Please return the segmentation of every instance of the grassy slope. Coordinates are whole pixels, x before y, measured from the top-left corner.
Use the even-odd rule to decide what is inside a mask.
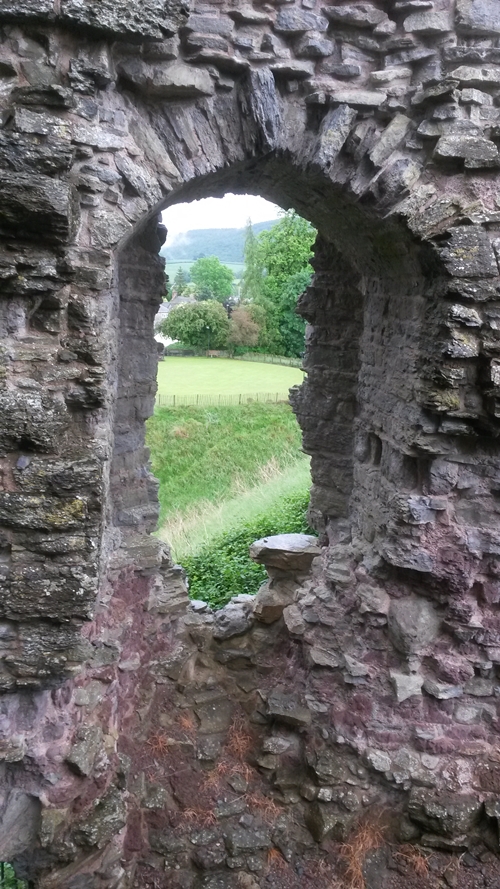
[[[284,498],[307,491],[311,483],[308,457],[302,456],[290,466],[281,471],[274,469],[272,463],[262,468],[259,475],[263,480],[255,486],[241,492],[238,496],[220,502],[216,504],[207,502],[193,504],[191,508],[170,515],[161,529],[159,536],[171,545],[175,558],[182,562],[187,557],[191,557],[217,537],[230,533],[244,523],[250,523],[263,514],[268,512]]]
[[[174,513],[188,510],[192,505],[209,502],[215,504],[228,499],[262,481],[262,467],[272,466],[272,472],[289,467],[300,457],[301,438],[298,425],[288,404],[254,404],[242,406],[201,408],[193,407],[159,408],[147,423],[147,439],[152,455],[152,469],[160,481],[161,522]]]
[[[285,394],[291,386],[302,383],[304,373],[297,368],[255,362],[235,361],[228,359],[168,357],[158,363],[158,393],[181,395],[196,394],[202,395],[274,393]]]

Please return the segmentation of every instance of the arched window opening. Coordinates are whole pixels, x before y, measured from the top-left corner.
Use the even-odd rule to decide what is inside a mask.
[[[191,598],[203,599],[218,608],[236,594],[255,594],[266,576],[264,567],[251,561],[247,551],[255,539],[278,533],[312,532],[307,519],[310,485],[310,459],[302,451],[300,430],[289,404],[289,389],[301,386],[305,375],[303,365],[305,322],[297,313],[297,300],[310,284],[314,270],[309,262],[317,230],[299,215],[255,196],[226,194],[223,198],[209,198],[170,207],[162,216],[168,237],[159,254],[165,260],[166,292],[155,319],[155,334],[159,355],[155,412],[148,422],[147,442],[151,451],[151,469],[159,481],[159,537],[170,545],[174,559],[186,568]],[[220,574],[221,559],[226,569]]]

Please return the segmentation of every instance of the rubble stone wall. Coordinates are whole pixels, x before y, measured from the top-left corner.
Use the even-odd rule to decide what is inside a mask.
[[[0,859],[9,860],[38,887],[92,889],[165,886],[187,889],[331,884],[346,866],[340,845],[389,810],[396,815],[365,858],[367,889],[428,886],[389,842],[424,843],[438,885],[493,887],[498,883],[500,586],[498,429],[500,376],[500,214],[497,191],[500,162],[500,8],[495,0],[400,0],[178,3],[161,0],[4,0],[0,5],[0,472],[0,713]],[[144,443],[144,421],[153,409],[156,362],[152,326],[163,289],[161,209],[172,203],[230,191],[260,194],[307,217],[318,228],[313,281],[298,307],[308,322],[305,384],[291,396],[312,462],[311,514],[322,547],[309,572],[271,577],[268,591],[277,618],[267,623],[255,602],[236,602],[220,617],[189,607],[182,572],[152,534],[157,518],[157,496]]]

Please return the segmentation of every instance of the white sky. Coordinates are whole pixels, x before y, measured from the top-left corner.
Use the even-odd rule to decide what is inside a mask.
[[[208,198],[192,202],[173,205],[162,213],[163,221],[167,228],[169,240],[184,232],[194,229],[229,228],[244,228],[249,217],[253,223],[263,222],[277,218],[280,207],[269,202],[258,196],[248,195],[236,195],[229,193],[222,198]]]

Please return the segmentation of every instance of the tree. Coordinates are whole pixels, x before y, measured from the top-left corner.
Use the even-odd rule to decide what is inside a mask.
[[[228,340],[228,344],[234,352],[234,347],[243,346],[253,347],[257,345],[261,328],[259,324],[252,315],[251,306],[241,306],[234,309],[231,314]]]
[[[297,298],[310,282],[312,271],[309,260],[312,255],[312,246],[316,233],[310,223],[300,217],[293,210],[285,212],[279,222],[270,229],[262,232],[257,239],[257,248],[258,260],[266,273],[262,280],[261,294],[255,297],[254,301],[264,309],[266,317],[265,329],[261,337],[263,346],[271,352],[297,357],[303,352],[305,323],[296,315],[295,309]]]
[[[226,302],[233,292],[233,272],[216,257],[212,256],[199,258],[191,267],[190,272],[192,280],[196,286],[197,293],[200,300],[216,300],[221,303]]]
[[[197,348],[206,350],[222,348],[226,345],[229,331],[229,321],[224,307],[219,303],[213,300],[207,300],[203,302],[183,305],[171,310],[167,317],[159,326],[159,331],[166,336]]]
[[[188,278],[182,266],[179,266],[176,273],[173,284],[172,289],[177,295],[182,295],[188,283]]]
[[[297,314],[297,300],[310,284],[311,278],[311,272],[306,268],[291,276],[283,287],[280,302],[280,312],[279,329],[284,355],[298,357],[304,352],[305,320]]]
[[[262,291],[264,272],[260,255],[258,243],[253,231],[251,220],[248,218],[245,234],[244,257],[244,268],[241,281],[241,295],[243,300],[248,301],[253,301],[258,299],[262,295]]]
[[[283,212],[282,219],[270,229],[263,231],[258,237],[258,257],[266,273],[263,285],[264,291],[268,297],[272,297],[291,276],[306,268],[312,272],[309,260],[313,254],[312,248],[316,235],[316,231],[310,223],[296,214],[294,210]]]

